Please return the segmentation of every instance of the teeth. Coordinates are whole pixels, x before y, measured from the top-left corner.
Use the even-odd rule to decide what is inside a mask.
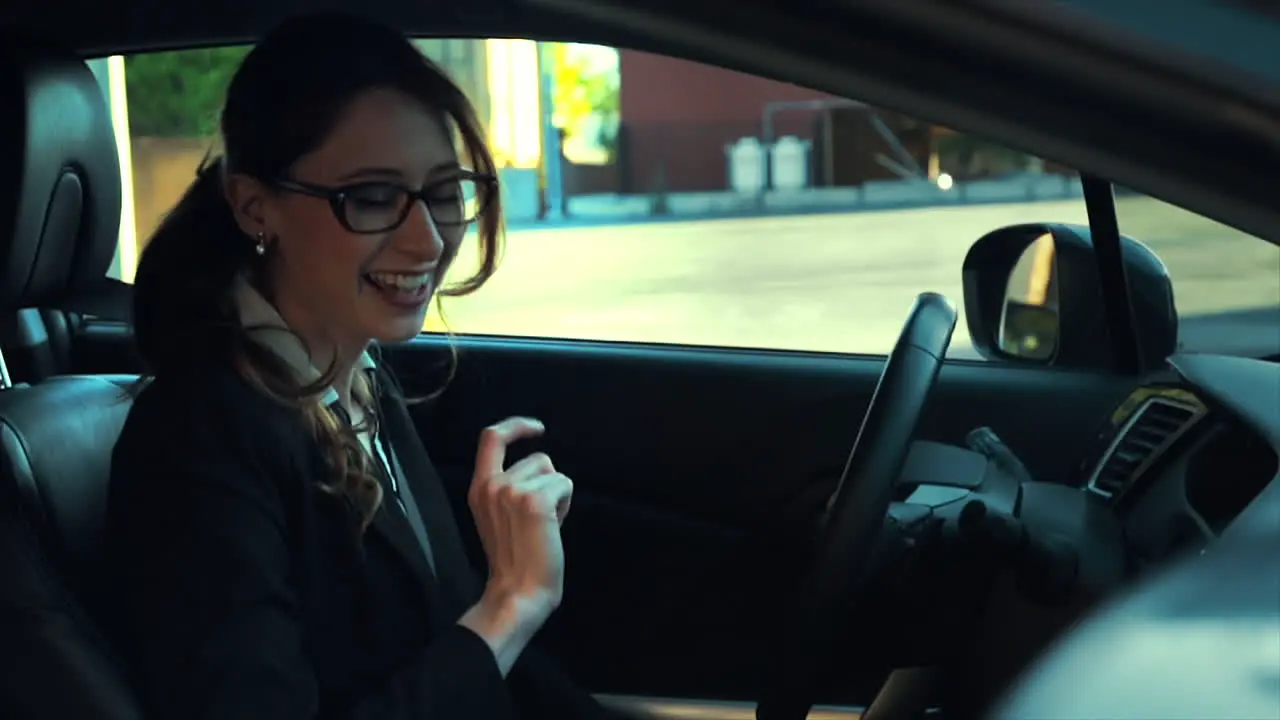
[[[431,274],[420,274],[386,273],[379,272],[368,274],[373,281],[382,286],[407,291],[416,291],[431,281]]]

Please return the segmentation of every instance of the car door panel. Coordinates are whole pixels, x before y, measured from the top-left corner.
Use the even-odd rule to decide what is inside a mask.
[[[449,343],[443,336],[424,335],[414,341],[382,347],[383,362],[390,363],[413,402],[410,411],[444,481],[473,563],[484,564],[465,498],[480,429],[513,413],[539,417],[548,427],[545,437],[514,448],[516,455],[543,449],[575,482],[575,503],[564,530],[568,575],[567,598],[538,641],[591,690],[630,696],[750,699],[758,685],[758,670],[789,588],[804,568],[807,530],[838,477],[883,367],[881,357],[483,337],[456,337],[456,375],[446,384]],[[972,428],[988,424],[1017,452],[1037,479],[1070,482],[1108,412],[1133,386],[1131,379],[975,362],[952,362],[945,365],[918,431],[918,438],[960,444]],[[118,324],[91,322],[81,326],[73,356],[77,372],[138,372],[127,331]],[[884,675],[876,662],[894,643],[888,628],[884,636],[857,637],[843,684],[822,702],[865,703]]]
[[[442,473],[459,518],[468,518],[464,500],[478,433],[486,425],[514,413],[537,416],[548,425],[546,437],[518,451],[544,450],[575,482],[574,508],[564,532],[570,577],[565,606],[544,640],[596,690],[625,694],[700,697],[751,697],[760,654],[789,582],[803,567],[803,530],[838,478],[882,369],[883,358],[754,351],[490,338],[459,338],[457,374],[440,397],[416,405],[411,412]],[[984,363],[946,364],[917,436],[961,445],[972,428],[989,424],[1024,460],[1037,479],[1070,482],[1107,412],[1132,388],[1133,380]],[[440,389],[444,341],[424,339],[383,349],[410,395],[426,395]],[[474,560],[484,560],[475,537],[467,535]],[[832,696],[829,702],[850,702],[865,698]]]

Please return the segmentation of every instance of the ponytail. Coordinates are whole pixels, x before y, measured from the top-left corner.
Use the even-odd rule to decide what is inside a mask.
[[[359,517],[361,532],[370,524],[382,501],[382,491],[356,433],[366,430],[376,434],[377,413],[376,387],[361,373],[353,384],[353,395],[364,411],[365,425],[353,430],[322,400],[322,391],[334,380],[332,367],[313,383],[299,384],[290,367],[271,350],[248,339],[240,321],[231,291],[237,274],[250,268],[257,256],[253,245],[240,229],[224,193],[222,162],[218,159],[203,163],[194,182],[152,235],[140,258],[134,286],[134,327],[136,346],[151,375],[177,370],[212,357],[231,363],[249,382],[275,400],[298,409],[307,426],[325,452],[335,474],[319,484],[324,491],[347,497]],[[139,392],[146,383],[144,378],[133,390]]]
[[[224,193],[221,158],[203,161],[195,180],[153,234],[142,253],[135,277],[133,318],[136,346],[152,375],[227,348],[226,333],[239,324],[229,294],[234,277],[253,260],[253,247],[239,228]]]

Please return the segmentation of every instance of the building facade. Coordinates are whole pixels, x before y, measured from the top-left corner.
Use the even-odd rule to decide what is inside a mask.
[[[659,184],[672,192],[722,190],[728,187],[726,148],[744,136],[760,137],[766,108],[773,103],[830,99],[829,95],[789,84],[704,64],[639,51],[621,50],[619,59],[621,127],[619,141],[621,192],[652,193]],[[774,136],[793,135],[812,141],[815,134],[815,112],[789,111],[775,113]]]

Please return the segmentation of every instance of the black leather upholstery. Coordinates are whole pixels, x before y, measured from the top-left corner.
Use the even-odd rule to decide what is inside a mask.
[[[0,404],[0,476],[17,491],[14,496],[40,536],[40,541],[71,589],[91,607],[96,607],[105,587],[99,577],[102,527],[109,470],[109,457],[128,410],[130,399],[127,385],[102,376],[60,376],[38,385],[3,394],[6,401]]]
[[[35,717],[102,719],[141,718],[124,671],[90,615],[102,607],[107,588],[100,574],[103,523],[111,450],[128,409],[126,389],[106,378],[65,376],[51,379],[41,385],[0,391],[0,576],[0,706],[0,716],[19,718]]]
[[[66,370],[65,317],[53,309],[70,295],[87,293],[103,280],[113,255],[118,228],[121,205],[119,159],[110,123],[110,112],[98,80],[81,61],[51,45],[9,29],[0,31],[0,112],[6,113],[6,133],[0,135],[0,237],[9,240],[0,246],[0,338],[14,380],[33,382]],[[10,308],[25,308],[19,314],[9,314]]]
[[[70,372],[72,367],[71,340],[73,323],[78,322],[79,318],[62,310],[30,307],[22,309],[14,313],[0,313],[0,348],[13,383],[36,383],[53,376]]]
[[[122,669],[92,618],[102,610],[106,590],[99,560],[111,452],[130,405],[123,382],[107,377],[65,376],[0,391],[0,669],[0,717],[110,720],[142,717]],[[85,64],[45,44],[0,31],[0,109],[11,131],[0,135],[0,261],[0,313],[30,319],[21,309],[51,305],[91,290],[102,281],[115,249],[120,211],[120,174],[104,91]]]
[[[118,152],[102,87],[83,62],[51,45],[12,31],[0,31],[0,112],[6,116],[0,139],[0,229],[11,240],[0,247],[0,309],[55,306],[70,292],[82,291],[101,282],[112,261],[121,213],[121,184]]]

